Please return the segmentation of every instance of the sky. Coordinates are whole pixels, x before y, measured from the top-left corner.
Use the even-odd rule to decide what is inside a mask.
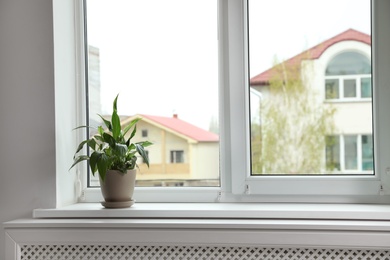
[[[103,114],[111,113],[113,99],[119,92],[118,108],[120,115],[147,114],[165,116],[172,116],[175,112],[181,119],[208,130],[211,119],[218,117],[218,81],[217,0],[88,0],[88,44],[100,48],[101,98]],[[260,0],[249,0],[250,56],[250,77],[254,76],[271,67],[276,56],[280,60],[287,59],[325,40],[351,28],[370,34],[370,0],[274,0],[270,1]]]

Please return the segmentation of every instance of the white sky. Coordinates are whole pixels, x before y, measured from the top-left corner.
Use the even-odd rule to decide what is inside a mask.
[[[120,93],[118,104],[119,113],[130,115],[140,113],[167,116],[177,113],[180,118],[203,128],[207,129],[212,116],[217,117],[218,113],[217,36],[217,0],[88,0],[88,36],[89,44],[99,48],[101,57],[101,95],[103,106],[103,113],[111,113],[111,103],[116,94]],[[369,16],[370,4],[369,0],[250,0],[250,26],[251,76],[258,74],[272,66],[274,58],[287,59],[347,29],[351,28],[370,34]]]

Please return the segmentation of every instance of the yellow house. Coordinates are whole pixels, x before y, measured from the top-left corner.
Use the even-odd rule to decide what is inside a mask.
[[[137,134],[133,137],[132,142],[136,142],[148,140],[154,144],[146,149],[149,156],[150,164],[149,168],[139,159],[138,163],[140,168],[137,178],[137,186],[214,186],[219,184],[219,138],[217,134],[207,131],[182,120],[178,118],[176,114],[171,117],[167,117],[147,115],[142,114],[129,117],[122,119],[121,123],[124,127],[135,118],[140,116],[141,120],[137,124]]]

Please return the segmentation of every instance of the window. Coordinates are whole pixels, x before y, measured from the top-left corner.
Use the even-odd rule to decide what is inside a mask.
[[[170,163],[184,163],[184,151],[170,151]]]
[[[102,123],[97,114],[111,114],[113,98],[119,93],[118,110],[121,116],[121,123],[125,125],[132,117],[140,117],[141,121],[137,123],[137,133],[133,138],[133,142],[148,139],[154,144],[148,148],[150,152],[150,168],[140,164],[138,180],[146,186],[149,181],[151,187],[156,186],[159,180],[162,186],[168,179],[174,187],[175,181],[186,186],[219,186],[219,144],[218,125],[214,119],[218,117],[218,60],[217,37],[217,0],[169,0],[165,1],[155,0],[136,1],[120,0],[114,3],[107,1],[85,0],[87,13],[86,17],[88,66],[89,83],[88,90],[89,114],[90,124]],[[173,166],[168,163],[184,163],[184,151],[195,151],[187,154],[186,165]],[[202,178],[202,183],[194,181]],[[93,176],[90,183],[92,187]]]
[[[173,191],[169,189],[145,187],[136,190],[137,201],[196,201],[200,202],[229,201],[235,202],[239,201],[318,202],[371,202],[379,200],[380,187],[386,188],[389,177],[385,174],[387,157],[390,152],[390,141],[382,135],[389,132],[387,114],[387,98],[390,94],[390,90],[384,87],[389,83],[387,70],[386,53],[380,49],[389,46],[387,28],[380,25],[390,23],[386,9],[389,4],[377,1],[373,2],[373,10],[378,14],[373,16],[375,33],[373,33],[372,80],[367,77],[355,78],[357,74],[341,76],[352,76],[345,80],[355,80],[355,90],[351,87],[346,87],[351,96],[356,92],[356,98],[372,96],[375,118],[375,130],[342,134],[346,136],[359,136],[355,143],[351,139],[348,146],[339,147],[327,145],[325,136],[337,136],[341,139],[341,133],[332,132],[322,136],[322,157],[323,169],[327,170],[326,159],[331,157],[335,169],[341,168],[341,160],[350,160],[349,165],[353,165],[352,151],[347,158],[341,154],[343,149],[352,150],[353,146],[357,146],[355,161],[361,160],[362,171],[370,171],[374,163],[372,151],[375,151],[375,175],[337,175],[333,176],[321,175],[270,175],[254,176],[251,171],[250,144],[250,117],[263,124],[263,118],[250,114],[249,105],[265,100],[270,93],[266,91],[250,91],[247,71],[256,74],[260,69],[249,68],[247,53],[248,49],[245,33],[247,29],[246,10],[248,1],[250,11],[254,0],[226,0],[218,2],[219,23],[218,36],[219,59],[218,78],[220,101],[218,105],[220,116],[219,139],[220,153],[216,160],[221,162],[220,171],[222,176],[221,187],[217,185],[211,189],[196,187],[192,189],[177,189]],[[326,67],[332,59],[337,56],[336,50],[331,57],[327,56],[326,62],[322,62],[323,69],[321,74],[317,74],[315,80],[321,85],[319,99],[323,102],[325,98],[324,82],[332,79],[325,75]],[[334,92],[341,99],[344,89],[344,83],[336,74]],[[99,194],[95,189],[86,188],[86,194],[89,199],[89,192]],[[267,33],[267,42],[278,43]],[[251,22],[249,12],[249,31],[255,28]],[[299,46],[299,51],[292,54],[301,53],[303,46]],[[262,154],[264,150],[260,150],[252,154]],[[198,150],[189,151],[194,155]],[[282,59],[292,55],[282,55]],[[262,6],[263,13],[268,9]],[[253,97],[249,100],[249,91]],[[249,42],[249,49],[254,44]],[[179,120],[182,114],[179,110]],[[157,155],[152,151],[151,156]],[[333,104],[338,102],[324,102]],[[89,201],[98,201],[91,198]],[[104,52],[100,52],[102,58]],[[201,96],[205,96],[204,91]]]
[[[346,174],[357,173],[371,172],[373,169],[373,148],[372,135],[342,135],[338,136],[326,136],[326,159],[327,171],[331,173],[338,172],[338,171]]]
[[[329,100],[346,99],[344,100],[353,99],[371,98],[371,63],[368,58],[356,52],[345,52],[338,55],[330,61],[326,69],[325,85],[326,99]]]
[[[352,17],[356,15],[360,17],[359,23],[355,23],[342,12],[335,15],[352,23],[330,24],[320,14],[318,17],[309,15],[308,10],[318,11],[318,7],[305,0],[292,1],[278,1],[272,4],[264,1],[249,0],[249,15],[250,87],[261,93],[258,112],[251,110],[252,114],[259,113],[260,120],[256,122],[252,120],[251,124],[252,176],[271,175],[315,175],[328,173],[329,162],[324,155],[330,149],[325,142],[325,136],[337,133],[345,133],[345,157],[341,170],[358,170],[355,142],[347,138],[347,134],[372,132],[371,103],[329,104],[323,100],[322,92],[327,100],[359,100],[370,95],[371,65],[370,58],[371,52],[370,1],[361,1]],[[277,12],[281,4],[291,11],[283,13],[285,19],[292,22],[272,25],[275,30],[269,30],[266,20],[272,19],[271,15],[260,15],[262,9],[270,8],[270,13]],[[293,30],[295,35],[282,44],[267,45],[262,39],[263,32],[268,33],[271,39],[275,38],[280,41]],[[338,7],[348,11],[348,5],[342,7],[338,2],[324,1],[320,3],[321,9],[328,10]],[[314,40],[317,30],[329,32],[320,40]],[[274,60],[266,63],[262,57],[269,57],[275,55]],[[359,110],[365,117],[352,117]],[[312,46],[305,47],[305,40],[313,41]],[[278,58],[288,52],[290,57]],[[310,25],[306,23],[307,19],[302,17],[310,19]],[[301,30],[297,30],[301,26],[305,27]],[[253,94],[249,97],[253,102]],[[302,49],[298,48],[300,43]]]

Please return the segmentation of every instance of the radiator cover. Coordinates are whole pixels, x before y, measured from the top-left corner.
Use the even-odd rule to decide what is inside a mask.
[[[346,259],[375,260],[390,259],[390,255],[389,251],[381,250],[359,250],[337,249],[299,248],[267,248],[245,247],[211,247],[189,246],[147,246],[103,245],[25,245],[21,247],[21,260],[26,260],[37,259],[41,260],[56,259],[100,259],[115,260],[156,259],[175,260],[179,259],[184,260],[201,260],[210,259],[214,260],[237,259],[249,260],[260,259],[285,260],[318,259],[325,260],[323,259],[342,260]]]

